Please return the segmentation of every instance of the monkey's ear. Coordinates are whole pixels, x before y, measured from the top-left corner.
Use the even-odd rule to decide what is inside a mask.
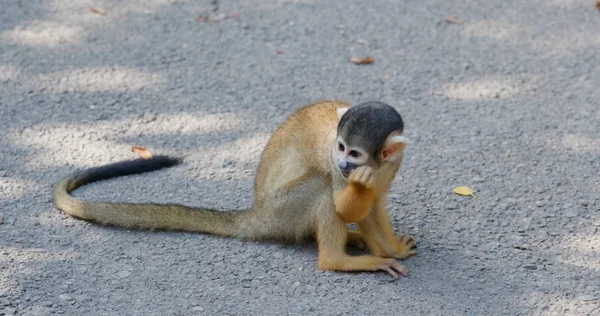
[[[337,108],[337,111],[338,119],[342,119],[340,118],[350,109],[348,108]]]
[[[384,147],[381,152],[381,156],[382,160],[387,161],[395,161],[400,157],[402,152],[406,146],[410,142],[406,137],[398,135],[390,135],[384,143]]]

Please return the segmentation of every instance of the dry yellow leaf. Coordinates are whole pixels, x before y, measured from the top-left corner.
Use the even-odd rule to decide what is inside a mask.
[[[472,189],[466,186],[465,186],[454,187],[453,191],[455,194],[463,196],[473,196],[475,199],[476,197],[473,193]]]
[[[131,146],[131,151],[136,153],[138,154],[140,158],[147,160],[152,159],[152,155],[146,148],[142,147]]]

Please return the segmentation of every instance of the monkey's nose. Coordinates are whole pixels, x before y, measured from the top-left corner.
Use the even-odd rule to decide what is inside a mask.
[[[340,161],[339,163],[338,161],[338,168],[342,171],[349,171],[351,167],[350,164],[349,164],[344,161]]]

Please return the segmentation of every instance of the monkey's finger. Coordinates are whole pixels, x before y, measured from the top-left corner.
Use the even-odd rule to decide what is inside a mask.
[[[365,171],[365,167],[363,166],[362,166],[355,169],[355,181],[360,182],[360,180],[362,177]]]
[[[357,177],[358,169],[354,169],[356,170],[351,171],[350,175],[348,176],[347,181],[350,183],[356,182]]]
[[[365,184],[365,187],[368,188],[372,188],[373,186],[374,180],[374,176],[371,176],[367,181]]]
[[[370,167],[366,167],[361,175],[359,182],[364,185],[368,182],[369,179],[372,175],[371,169]]]

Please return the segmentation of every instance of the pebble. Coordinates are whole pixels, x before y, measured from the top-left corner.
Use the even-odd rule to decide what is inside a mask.
[[[275,252],[273,256],[278,259],[280,259],[284,258],[284,254],[281,252]]]
[[[67,294],[60,294],[59,296],[58,294],[58,299],[62,301],[73,301],[74,299],[73,297]]]
[[[481,177],[475,177],[471,179],[471,182],[474,183],[481,183],[485,181],[485,178]]]
[[[86,295],[75,295],[74,298],[78,303],[92,302],[92,298],[90,296]]]
[[[131,272],[127,271],[120,271],[122,272],[118,272],[117,275],[120,278],[126,278],[131,275]]]
[[[586,295],[581,295],[577,297],[578,300],[585,301],[591,301],[600,300],[600,296]]]

